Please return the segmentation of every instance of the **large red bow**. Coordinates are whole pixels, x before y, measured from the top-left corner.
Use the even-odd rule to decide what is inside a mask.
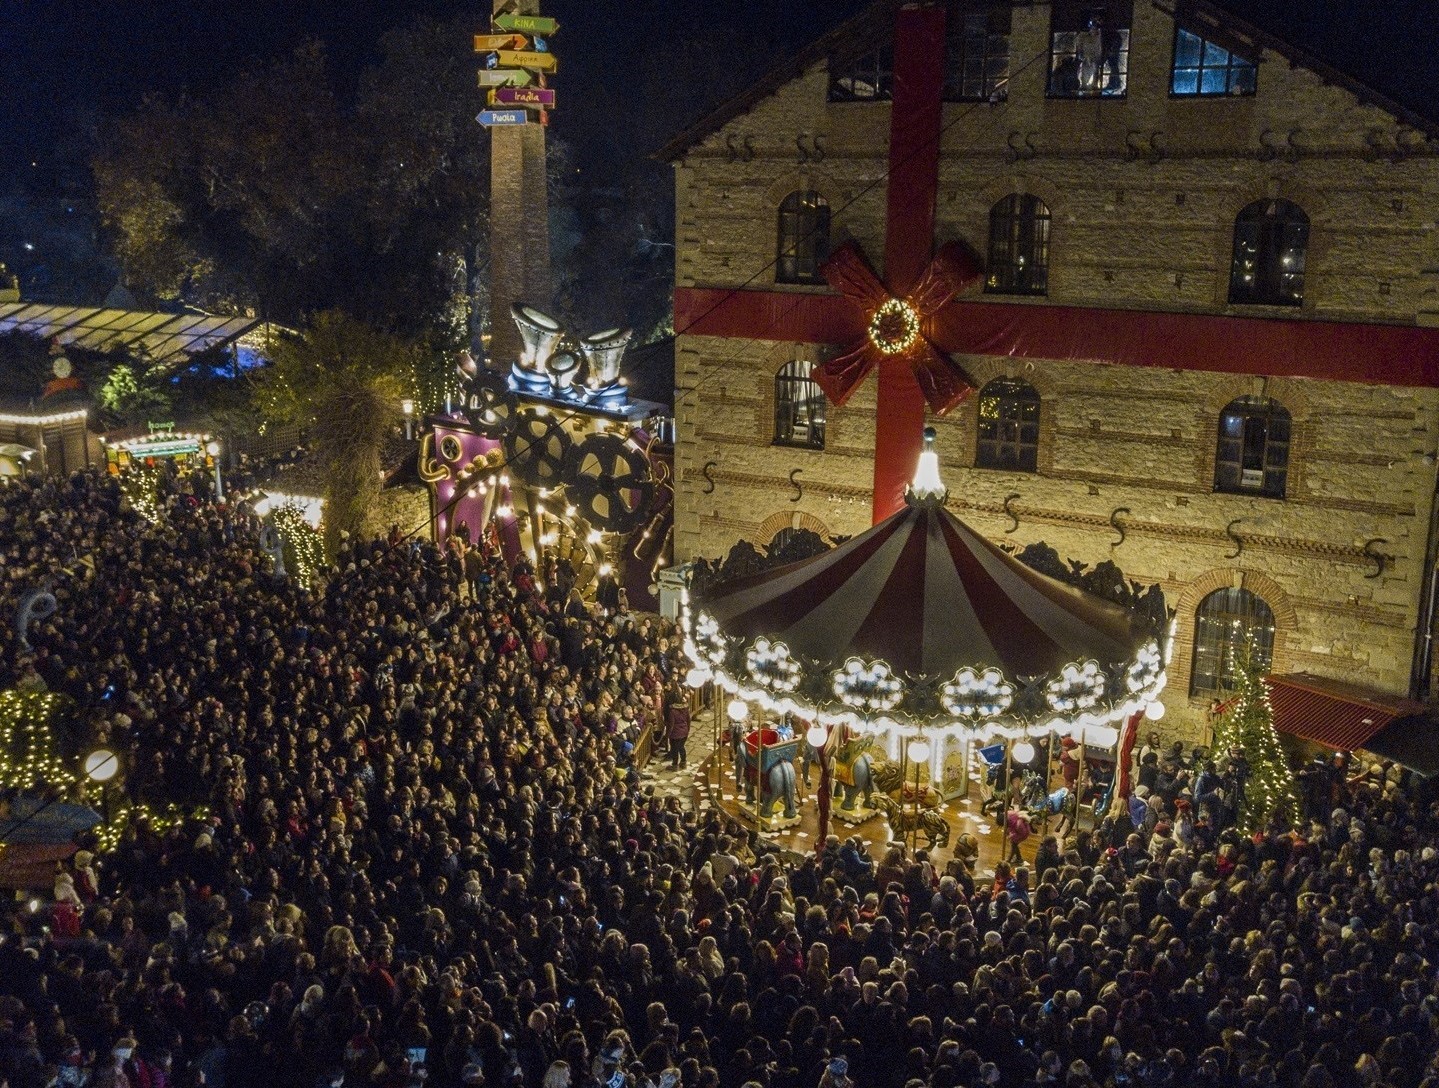
[[[820,270],[827,282],[871,318],[870,329],[848,350],[818,367],[811,375],[832,402],[841,407],[872,369],[887,358],[900,357],[913,367],[915,377],[931,410],[941,416],[955,406],[974,388],[963,369],[931,342],[926,330],[930,318],[982,275],[979,265],[964,246],[952,242],[941,248],[916,286],[905,297],[897,299],[875,273],[855,243],[847,242],[832,253]],[[881,348],[881,340],[891,345],[889,352]],[[915,327],[907,329],[907,322],[918,320]]]

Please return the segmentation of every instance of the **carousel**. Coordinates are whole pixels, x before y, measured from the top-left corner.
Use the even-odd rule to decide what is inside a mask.
[[[1147,594],[1145,608],[1127,609],[1032,569],[946,510],[933,429],[929,427],[905,507],[862,534],[810,559],[682,595],[681,613],[692,688],[712,683],[726,692],[738,788],[746,814],[765,830],[796,824],[795,765],[819,764],[818,813],[821,843],[835,818],[855,825],[884,814],[894,840],[924,834],[934,846],[947,843],[949,828],[933,810],[967,787],[982,751],[994,766],[999,752],[1008,785],[1010,765],[1034,762],[1036,750],[1078,749],[1082,767],[1085,747],[1111,752],[1116,774],[1097,811],[1129,795],[1126,771],[1139,720],[1160,714],[1172,625],[1157,590]]]

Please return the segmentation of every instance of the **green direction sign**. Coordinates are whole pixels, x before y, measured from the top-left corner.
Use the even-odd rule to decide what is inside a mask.
[[[555,18],[529,15],[519,15],[507,13],[494,17],[494,25],[505,31],[546,36],[554,34],[560,28]]]
[[[515,87],[527,87],[534,81],[534,76],[529,72],[522,69],[482,69],[478,74],[480,88]]]

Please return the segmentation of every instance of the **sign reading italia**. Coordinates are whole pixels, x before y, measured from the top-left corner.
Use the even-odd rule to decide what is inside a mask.
[[[510,110],[486,110],[481,112],[476,119],[482,126],[489,127],[520,125],[529,124],[530,116],[527,110],[521,109],[512,109]]]
[[[490,52],[503,49],[522,49],[529,43],[522,34],[474,34],[474,52],[479,53]]]
[[[499,50],[495,52],[500,67],[520,67],[545,72],[554,72],[557,67],[557,58],[548,52],[504,50]]]
[[[497,90],[491,91],[489,97],[491,105],[518,106],[550,109],[556,106],[556,93],[553,89],[529,87],[502,87]]]
[[[526,87],[534,81],[534,77],[529,72],[522,69],[511,70],[487,69],[479,72],[479,87],[484,88],[509,87]]]
[[[555,18],[530,15],[520,15],[507,13],[494,17],[494,24],[503,30],[545,36],[553,35],[560,27]]]

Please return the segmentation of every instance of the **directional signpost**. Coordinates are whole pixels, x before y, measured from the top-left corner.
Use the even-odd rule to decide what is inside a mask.
[[[496,50],[495,55],[500,67],[516,67],[545,72],[554,72],[557,68],[557,58],[549,52],[509,50]]]
[[[494,24],[502,30],[527,34],[546,36],[553,35],[559,28],[559,23],[554,18],[548,17],[506,13],[495,16]]]
[[[524,49],[529,42],[524,35],[508,33],[501,34],[474,34],[474,52],[479,53],[485,53],[505,49]]]
[[[535,78],[531,73],[523,69],[510,70],[500,69],[486,69],[479,72],[479,87],[484,88],[511,87],[526,87],[533,83]]]
[[[490,92],[489,101],[491,105],[510,106],[523,106],[540,109],[550,109],[556,106],[556,93],[553,89],[543,88],[506,86]]]
[[[531,117],[526,109],[511,109],[509,110],[484,110],[477,117],[477,122],[486,127],[496,127],[529,124]]]

